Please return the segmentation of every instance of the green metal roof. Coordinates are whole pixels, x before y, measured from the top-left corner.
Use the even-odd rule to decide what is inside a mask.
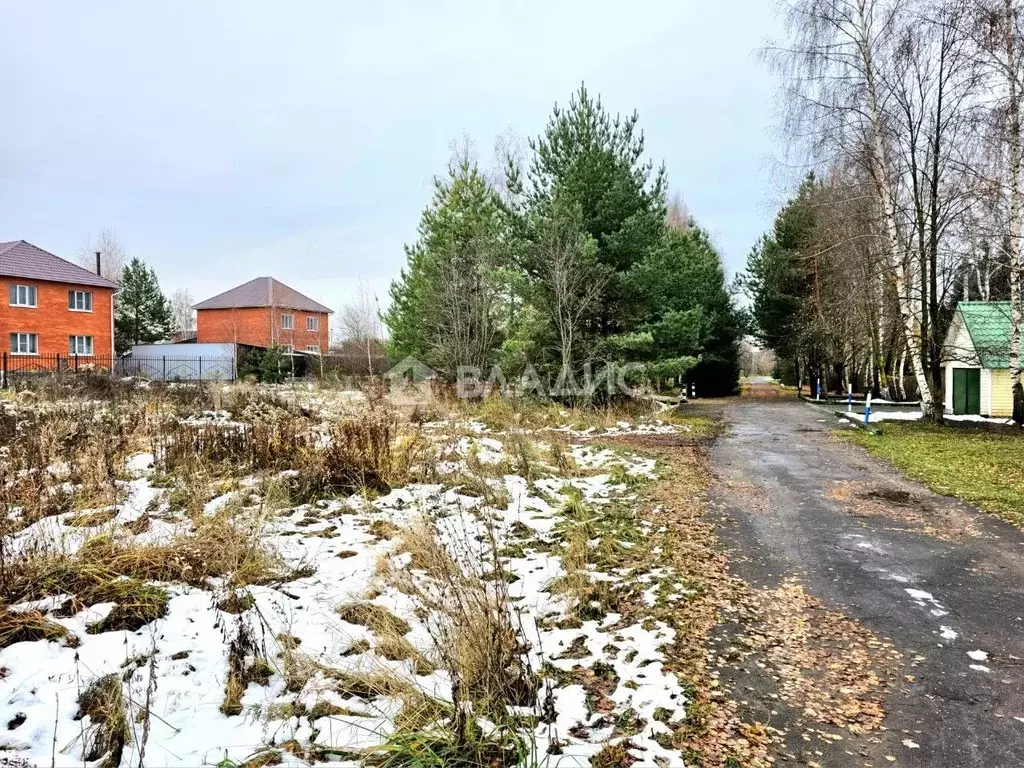
[[[981,301],[961,301],[958,305],[958,310],[962,317],[982,367],[992,369],[1008,368],[1011,328],[1010,302],[1006,301],[989,302]]]

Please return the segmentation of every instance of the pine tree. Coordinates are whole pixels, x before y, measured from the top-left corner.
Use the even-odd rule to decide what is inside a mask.
[[[534,156],[524,178],[510,168],[508,186],[518,198],[527,239],[539,239],[536,230],[553,217],[551,211],[556,205],[564,210],[578,207],[584,232],[596,242],[596,261],[610,270],[595,320],[601,335],[627,330],[633,299],[624,283],[624,274],[659,244],[664,229],[665,207],[665,180],[664,167],[653,173],[653,163],[643,160],[644,136],[637,131],[638,115],[611,117],[598,98],[593,100],[583,85],[565,108],[555,107],[544,133],[529,143]],[[529,259],[530,249],[526,249],[527,259],[524,266],[531,275],[541,272],[543,265]]]
[[[795,384],[803,378],[799,369],[802,359],[813,366],[817,356],[811,323],[812,281],[807,265],[806,251],[814,229],[815,207],[813,196],[818,186],[812,174],[802,184],[795,198],[786,203],[775,219],[772,230],[755,246],[748,258],[746,270],[740,276],[739,282],[752,301],[752,317],[755,333],[764,345],[775,352],[780,376],[786,383]]]
[[[684,229],[668,227],[660,244],[642,261],[634,265],[627,277],[629,288],[637,300],[639,323],[637,330],[625,338],[643,338],[647,344],[634,344],[630,360],[651,360],[661,379],[666,374],[671,378],[685,377],[704,396],[733,394],[739,382],[739,344],[745,328],[744,317],[736,308],[727,287],[721,259],[706,232],[690,220]],[[613,337],[612,341],[622,347],[623,339]]]
[[[502,307],[508,292],[501,272],[508,263],[508,222],[501,200],[473,161],[464,158],[450,165],[447,176],[435,180],[434,196],[422,215],[417,243],[406,247],[407,265],[390,289],[391,306],[383,318],[390,331],[389,350],[393,360],[412,356],[451,379],[459,366],[487,367],[493,360],[503,337]]]
[[[170,305],[160,289],[155,271],[136,257],[125,266],[120,283],[120,290],[116,296],[115,325],[116,348],[119,355],[129,351],[133,345],[154,343],[168,339],[173,331],[173,318]]]
[[[566,367],[565,344],[552,343],[553,326],[564,325],[564,312],[552,312],[551,307],[585,307],[578,328],[573,328],[573,365],[577,368],[600,359],[643,364],[649,380],[680,380],[685,376],[707,394],[730,394],[738,384],[738,344],[745,325],[727,290],[721,260],[706,234],[688,218],[681,227],[666,226],[665,171],[644,158],[644,142],[636,114],[612,117],[582,86],[564,110],[556,106],[544,133],[530,144],[534,157],[523,177],[510,165],[507,184],[518,204],[516,208],[522,269],[531,279],[530,297],[548,325],[533,325],[537,337],[532,348],[564,351],[559,360],[550,352],[546,361],[552,367]],[[579,222],[585,242],[594,250],[594,264],[578,258],[573,271],[588,269],[590,277],[572,282],[580,296],[552,303],[546,281],[551,272],[552,249],[545,247],[552,225],[568,217]],[[592,303],[586,294],[599,284],[601,293]]]

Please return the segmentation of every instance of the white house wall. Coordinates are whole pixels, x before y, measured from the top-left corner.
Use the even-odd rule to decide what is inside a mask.
[[[974,345],[961,314],[957,312],[947,336],[943,352],[943,361],[948,365],[966,368],[980,368],[980,360],[976,352]]]
[[[954,367],[951,363],[944,366],[944,397],[945,401],[944,408],[946,413],[953,413],[953,373]]]

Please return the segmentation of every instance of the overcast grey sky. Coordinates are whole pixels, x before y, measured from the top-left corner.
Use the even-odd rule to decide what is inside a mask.
[[[540,133],[555,102],[565,103],[582,81],[614,112],[638,110],[649,156],[666,164],[671,189],[681,191],[691,212],[711,231],[732,273],[769,222],[782,195],[771,158],[779,152],[772,126],[776,85],[755,52],[778,28],[768,0],[516,1],[344,2],[340,0],[279,0],[139,2],[0,0],[5,40],[0,49],[0,240],[25,239],[68,258],[90,233],[112,226],[129,251],[156,267],[165,291],[188,287],[197,301],[259,275],[272,275],[336,309],[352,295],[358,278],[367,278],[383,304],[431,191],[431,177],[444,170],[451,140],[471,136],[482,162],[490,163],[494,138],[510,128],[523,137]]]

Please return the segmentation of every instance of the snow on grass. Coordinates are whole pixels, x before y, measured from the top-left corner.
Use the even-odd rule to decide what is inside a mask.
[[[596,512],[632,498],[631,483],[655,476],[654,460],[576,444],[569,449],[583,476],[560,476],[549,471],[532,481],[514,473],[486,479],[507,493],[507,505],[496,507],[439,483],[406,485],[374,499],[358,495],[278,510],[267,522],[261,540],[279,556],[289,577],[235,591],[215,578],[202,587],[160,583],[168,593],[167,614],[135,631],[88,632],[90,625],[111,613],[114,603],[99,603],[53,619],[76,636],[78,648],[44,640],[16,643],[0,650],[5,695],[0,702],[0,722],[21,724],[0,734],[0,750],[31,763],[78,767],[86,760],[86,729],[94,726],[89,716],[76,721],[79,695],[90,682],[111,672],[121,678],[133,733],[120,764],[150,762],[171,766],[215,765],[226,759],[240,763],[271,744],[317,744],[335,765],[358,765],[358,751],[380,745],[394,732],[401,702],[393,695],[360,695],[338,682],[352,676],[387,676],[409,682],[420,693],[443,700],[451,698],[451,676],[433,659],[431,631],[414,599],[380,577],[381,562],[412,570],[411,556],[400,551],[398,533],[428,518],[453,557],[489,555],[490,538],[516,549],[507,556],[508,592],[529,647],[531,667],[545,671],[540,695],[550,688],[557,717],[528,736],[542,756],[556,742],[562,754],[546,758],[549,766],[586,765],[608,740],[630,739],[638,767],[680,763],[681,756],[657,741],[683,713],[687,694],[666,667],[663,647],[671,643],[675,632],[661,622],[624,623],[619,613],[573,622],[571,597],[553,588],[568,572],[559,538],[574,496]],[[125,500],[113,508],[113,516],[100,526],[68,526],[72,513],[37,521],[14,536],[14,553],[41,544],[73,555],[88,538],[161,510],[134,539],[139,544],[166,542],[191,530],[187,517],[170,513],[154,480],[153,455],[137,453],[126,463]],[[386,659],[376,628],[341,618],[339,606],[369,604],[409,626],[401,635],[417,656]],[[478,422],[464,423],[449,471],[472,457],[482,466],[506,462],[507,446]],[[240,695],[238,714],[224,713],[233,641],[250,635],[247,663],[263,659],[271,669],[265,681],[248,681]],[[643,601],[651,606],[669,573],[628,574],[589,563],[586,578],[614,585],[638,577],[644,586]],[[251,501],[254,479],[206,503],[202,515],[212,516]],[[624,422],[602,430],[603,434],[675,432],[674,426],[658,422],[637,427]],[[53,610],[64,602],[64,595],[13,607]],[[206,412],[191,423],[232,423],[223,412]],[[623,720],[637,724],[624,738],[619,732]],[[309,753],[301,751],[288,762],[309,763]],[[224,601],[245,594],[238,611]],[[452,424],[428,425],[440,436]],[[686,590],[673,589],[670,599],[682,599]],[[563,429],[576,437],[596,431]]]
[[[922,410],[896,411],[871,410],[870,422],[885,421],[918,421],[924,418]],[[1014,423],[1012,419],[967,414],[962,415],[947,414],[943,416],[944,420],[956,422],[967,422],[988,423],[1002,425],[1013,425]],[[862,423],[864,419],[864,412],[847,412],[843,414],[844,418]]]
[[[583,428],[575,428],[571,426],[561,426],[549,428],[553,431],[562,432],[578,438],[587,438],[601,436],[671,434],[681,431],[689,432],[692,428],[687,425],[674,425],[655,418],[649,422],[633,423],[620,421],[613,425],[603,427],[597,426],[591,426]]]

